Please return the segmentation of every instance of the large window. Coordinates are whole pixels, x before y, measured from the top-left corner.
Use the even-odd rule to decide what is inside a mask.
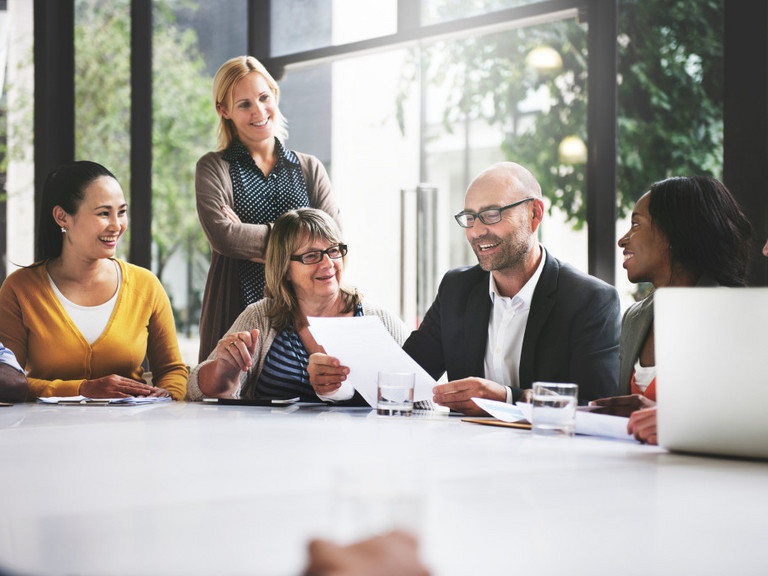
[[[649,0],[637,2],[627,0],[620,3],[618,44],[619,56],[618,101],[618,157],[617,190],[620,220],[617,225],[617,237],[623,236],[629,228],[628,216],[636,200],[646,192],[650,184],[668,177],[703,174],[723,178],[723,122],[724,80],[723,57],[723,0],[700,2],[696,0]],[[616,284],[625,304],[646,292],[649,287],[630,285],[623,270],[621,252],[617,250]]]
[[[446,192],[450,209],[439,218],[450,226],[446,240],[450,246],[448,264],[452,267],[476,263],[471,248],[449,216],[463,208],[464,192],[475,175],[497,161],[513,161],[528,167],[540,181],[549,212],[541,228],[541,239],[552,252],[586,271],[587,262],[585,198],[586,130],[586,26],[570,19],[531,27],[518,28],[470,39],[435,43],[424,46],[420,59],[425,86],[423,138],[427,180]]]
[[[289,147],[318,156],[330,171],[333,187],[341,202],[345,241],[350,247],[345,274],[346,280],[357,285],[367,296],[395,310],[399,309],[400,271],[400,197],[402,189],[418,185],[418,107],[407,115],[408,129],[400,130],[395,105],[402,88],[401,69],[408,64],[409,55],[403,49],[364,57],[347,59],[334,63],[287,73],[282,86],[282,111],[289,120],[290,130]]]
[[[152,221],[153,269],[165,286],[171,300],[185,356],[195,358],[200,309],[209,260],[209,247],[199,222],[196,209],[194,180],[196,162],[207,151],[215,149],[217,120],[212,100],[212,78],[219,66],[229,58],[246,53],[246,1],[219,0],[200,2],[175,2],[155,1],[153,13],[153,144],[152,167],[153,217]]]
[[[542,228],[542,241],[556,255],[582,269],[588,270],[586,152],[589,148],[587,110],[588,46],[586,18],[600,3],[587,3],[577,17],[521,28],[509,20],[508,30],[462,38],[461,24],[452,24],[450,38],[423,42],[414,48],[392,50],[391,65],[401,68],[396,80],[389,75],[381,55],[354,58],[360,68],[346,62],[324,63],[321,92],[333,94],[324,106],[332,115],[320,123],[293,123],[292,138],[297,147],[311,140],[330,142],[333,153],[309,145],[328,165],[349,222],[347,230],[365,256],[375,253],[376,266],[355,260],[350,270],[366,292],[372,290],[390,306],[412,297],[414,284],[435,281],[407,278],[424,258],[424,253],[410,254],[415,239],[406,232],[420,220],[409,220],[408,190],[415,191],[420,183],[436,190],[436,200],[425,205],[438,212],[427,232],[435,238],[417,247],[431,249],[432,272],[438,278],[446,268],[475,262],[463,235],[452,228],[450,214],[458,210],[467,184],[478,171],[496,160],[515,160],[529,167],[541,182],[551,210]],[[617,238],[626,232],[628,211],[651,182],[676,174],[722,174],[723,135],[723,1],[651,0],[619,2],[618,74]],[[506,18],[519,7],[528,15],[537,10],[535,3],[522,0],[422,0],[418,13],[421,26],[436,26],[478,16],[494,22],[493,14]],[[312,46],[294,46],[294,52],[331,45],[347,14],[331,1],[325,3],[323,33],[315,36]],[[615,281],[626,306],[639,291],[627,281],[617,249]],[[357,138],[352,145],[346,125],[366,128],[380,146],[376,154]],[[285,90],[285,106],[292,106],[297,96],[306,102],[312,83]],[[390,205],[361,226],[366,206],[388,197]],[[279,2],[283,14],[307,2]],[[284,82],[293,86],[296,72],[289,66]],[[397,124],[397,137],[381,134]],[[298,101],[290,118],[301,117]],[[566,2],[553,6],[561,16]],[[357,171],[358,166],[369,166],[366,175]],[[361,188],[371,190],[362,202]],[[407,304],[400,308],[411,321]],[[380,170],[372,177],[374,159]],[[547,15],[541,12],[536,19],[547,21]],[[600,90],[611,90],[610,79]],[[381,245],[389,247],[388,255],[383,255]],[[419,180],[407,181],[415,172]]]
[[[217,117],[212,103],[212,80],[216,71],[227,59],[247,53],[247,4],[245,0],[214,0],[177,2],[156,0],[153,4],[153,144],[152,165],[153,217],[152,221],[153,269],[163,283],[170,297],[176,320],[183,356],[188,363],[195,364],[197,355],[199,315],[210,256],[209,246],[199,223],[196,209],[194,181],[196,162],[205,153],[216,148]]]
[[[426,25],[479,15],[540,1],[542,0],[420,0],[421,6],[421,15],[422,23]]]
[[[325,162],[342,205],[346,241],[351,245],[346,277],[372,299],[402,313],[406,322],[415,326],[433,298],[439,280],[447,269],[477,262],[461,230],[451,216],[462,209],[465,189],[475,175],[496,161],[513,160],[531,168],[541,181],[551,211],[542,228],[542,241],[555,254],[587,270],[587,257],[584,203],[586,116],[586,27],[569,20],[466,38],[425,42],[414,48],[399,48],[306,68],[288,69],[282,83],[282,108],[291,125],[290,146],[317,155]],[[581,154],[562,156],[561,145],[568,138],[581,146]]]
[[[209,249],[196,214],[194,180],[196,160],[206,152],[215,148],[217,119],[211,99],[212,78],[219,66],[228,58],[246,53],[246,1],[201,2],[156,1],[153,8],[152,64],[153,68],[152,141],[152,269],[162,282],[171,300],[185,360],[193,364],[197,353],[196,338],[202,294],[208,265]],[[131,13],[129,0],[77,0],[75,17],[76,105],[76,157],[100,162],[114,172],[128,197],[130,193],[131,59]],[[126,258],[129,244],[127,236],[121,241],[120,255]]]
[[[107,167],[117,178],[130,205],[131,180],[130,149],[131,98],[130,81],[130,0],[75,0],[75,160],[91,160]],[[118,245],[118,256],[125,258],[128,253],[129,240],[127,234]]]
[[[395,33],[397,28],[397,0],[291,0],[271,3],[271,50],[273,56],[305,51],[332,45],[339,45]]]
[[[289,147],[318,156],[327,167],[342,204],[345,234],[350,245],[348,278],[374,300],[402,313],[408,324],[416,324],[445,270],[476,261],[451,215],[461,209],[465,187],[477,172],[498,160],[514,160],[529,167],[542,183],[549,211],[541,230],[542,241],[553,254],[587,271],[588,235],[603,227],[587,227],[588,166],[615,160],[585,155],[596,117],[609,124],[613,118],[588,113],[592,55],[587,48],[600,28],[589,25],[601,2],[500,0],[424,0],[412,3],[395,0],[272,0],[270,54],[256,54],[275,70],[282,89],[281,109],[289,121]],[[723,174],[723,0],[619,1],[617,211],[622,219],[651,182],[677,174]],[[265,4],[248,0],[156,0],[153,4],[153,106],[152,157],[152,266],[170,295],[182,340],[188,338],[193,363],[200,302],[208,263],[208,247],[197,221],[194,200],[194,170],[197,157],[214,148],[216,121],[210,98],[212,76],[225,59],[248,52],[248,7],[257,10]],[[99,160],[115,172],[129,197],[132,191],[130,157],[131,0],[75,0],[76,157]],[[7,271],[32,261],[34,229],[32,2],[9,0],[5,12],[0,2],[0,39],[9,49],[0,62],[4,71],[3,102],[6,183],[0,202],[0,245]],[[634,291],[621,267],[621,254],[601,238],[603,260],[616,258],[616,283],[626,306]],[[611,76],[596,94],[614,89]],[[627,230],[623,219],[617,225],[617,238]]]
[[[33,18],[32,3],[12,0],[0,7],[0,72],[2,95],[0,102],[0,189],[0,282],[18,266],[31,264],[34,257],[34,161],[33,146],[34,124],[34,69],[33,46]]]

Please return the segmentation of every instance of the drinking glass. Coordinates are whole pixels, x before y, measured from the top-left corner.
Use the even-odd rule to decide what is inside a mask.
[[[533,386],[532,425],[532,432],[537,435],[556,436],[564,436],[569,437],[574,435],[578,389],[578,385],[571,383],[534,382]]]
[[[413,408],[413,403],[415,380],[415,373],[403,373],[383,372],[379,371],[378,376],[377,414],[381,416],[411,416]]]

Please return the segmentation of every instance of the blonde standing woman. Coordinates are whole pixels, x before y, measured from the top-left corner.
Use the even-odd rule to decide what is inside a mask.
[[[278,107],[280,92],[276,82],[260,62],[249,56],[240,56],[229,60],[220,67],[213,80],[213,100],[219,119],[217,151],[208,153],[198,161],[196,173],[196,192],[198,215],[211,247],[211,261],[201,311],[199,360],[203,361],[215,347],[217,342],[247,305],[262,299],[265,284],[264,261],[273,222],[284,212],[301,207],[315,207],[326,212],[340,224],[339,211],[325,168],[316,157],[289,150],[285,145],[287,137],[286,121]]]

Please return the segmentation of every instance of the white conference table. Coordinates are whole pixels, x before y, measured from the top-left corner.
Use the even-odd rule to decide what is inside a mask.
[[[0,410],[0,567],[26,574],[127,575],[296,575],[304,567],[307,539],[318,535],[346,542],[396,525],[412,530],[420,537],[422,556],[435,575],[514,574],[530,575],[633,574],[768,574],[768,463],[677,455],[631,442],[578,436],[571,439],[537,438],[526,431],[467,423],[455,416],[385,419],[365,409],[300,408],[296,410],[178,403],[140,407],[17,405]]]

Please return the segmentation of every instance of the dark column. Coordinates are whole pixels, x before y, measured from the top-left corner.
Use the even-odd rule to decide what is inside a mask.
[[[271,53],[270,40],[271,17],[270,0],[248,0],[248,54],[263,62],[268,60]],[[271,69],[270,74],[274,73]]]
[[[34,135],[35,189],[35,224],[39,218],[43,187],[47,174],[60,164],[73,161],[75,152],[74,39],[74,0],[34,0],[34,58],[35,64]]]
[[[725,0],[724,58],[724,156],[723,181],[739,201],[753,226],[753,240],[750,277],[751,285],[768,286],[768,260],[760,252],[768,234],[768,0],[756,0],[746,2],[735,0]]]
[[[131,142],[130,165],[131,178],[130,189],[130,262],[151,270],[152,182],[152,0],[132,0],[131,5]]]
[[[612,285],[615,281],[616,204],[617,152],[617,76],[618,64],[617,55],[618,13],[617,0],[592,1],[588,7],[588,122],[587,207],[589,272]]]

